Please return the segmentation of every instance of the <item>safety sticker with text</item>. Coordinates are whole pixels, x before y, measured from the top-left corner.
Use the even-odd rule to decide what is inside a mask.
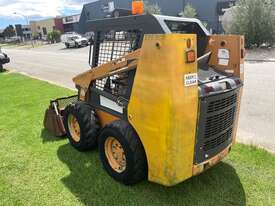
[[[229,64],[230,57],[230,53],[229,50],[225,49],[219,49],[218,52],[218,64],[224,66],[228,66]]]
[[[187,87],[189,86],[193,86],[198,84],[198,75],[197,73],[194,73],[190,74],[186,74],[184,77],[185,86]]]

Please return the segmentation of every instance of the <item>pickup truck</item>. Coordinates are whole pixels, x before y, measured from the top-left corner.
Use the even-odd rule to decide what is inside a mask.
[[[66,47],[66,48],[77,47],[88,46],[89,44],[89,43],[88,39],[83,37],[79,35],[70,35],[72,36],[67,36],[65,39],[64,43]]]

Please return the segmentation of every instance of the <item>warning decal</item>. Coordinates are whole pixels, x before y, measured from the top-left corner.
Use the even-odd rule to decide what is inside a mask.
[[[229,50],[225,49],[219,49],[218,52],[218,64],[224,66],[228,66],[229,64],[230,54]]]
[[[189,86],[193,86],[198,84],[198,75],[197,73],[194,73],[190,74],[186,74],[184,77],[185,86],[187,87]]]

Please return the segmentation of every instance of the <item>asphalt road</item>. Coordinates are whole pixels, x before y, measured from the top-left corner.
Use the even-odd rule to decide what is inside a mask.
[[[68,49],[64,48],[63,44],[59,44],[55,45],[49,46],[44,46],[40,48],[30,49],[2,49],[7,53],[11,59],[11,63],[4,67],[10,70],[14,70],[26,73],[29,75],[61,85],[66,86],[64,87],[74,88],[74,83],[73,85],[72,78],[76,75],[89,69],[88,58],[89,51],[89,47],[87,47],[76,49]]]
[[[275,62],[261,63],[245,63],[245,82],[238,133],[238,141],[248,144],[257,145],[275,153],[275,80]],[[89,68],[88,61],[88,47],[79,49],[64,49],[63,45],[59,44],[52,46],[46,46],[39,48],[29,50],[21,49],[6,49],[6,51],[11,58],[11,63],[6,68],[26,73],[37,78],[47,80],[66,87],[75,88],[71,80],[73,77],[81,72],[85,71]]]

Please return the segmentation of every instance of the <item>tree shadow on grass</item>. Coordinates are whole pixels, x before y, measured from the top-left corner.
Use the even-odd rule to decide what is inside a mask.
[[[49,133],[47,129],[43,128],[42,130],[41,128],[41,132],[40,136],[42,140],[43,143],[53,142],[63,140],[67,137],[59,137],[53,136],[53,135]]]
[[[70,174],[61,179],[65,186],[85,205],[189,205],[246,205],[246,201],[244,189],[234,168],[228,164],[222,163],[200,175],[200,176],[192,178],[178,185],[169,188],[156,184],[145,181],[134,186],[125,186],[116,182],[111,178],[107,174],[102,167],[98,155],[96,151],[85,153],[80,153],[76,151],[68,144],[60,147],[57,153],[60,160],[66,164],[70,170]]]

